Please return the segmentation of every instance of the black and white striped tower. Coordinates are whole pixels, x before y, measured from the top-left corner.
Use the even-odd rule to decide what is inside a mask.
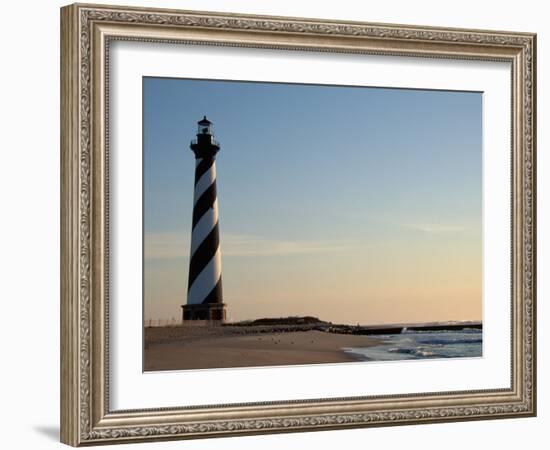
[[[198,123],[197,139],[192,141],[190,147],[196,157],[194,196],[188,289],[187,304],[182,306],[183,310],[183,320],[197,320],[224,321],[226,317],[226,306],[223,302],[222,291],[221,266],[221,256],[218,223],[218,211],[216,185],[216,170],[215,157],[220,148],[219,143],[214,140],[212,124],[205,116]]]

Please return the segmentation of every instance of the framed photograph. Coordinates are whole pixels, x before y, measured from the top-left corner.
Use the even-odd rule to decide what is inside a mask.
[[[458,29],[76,4],[61,8],[61,275],[61,441],[72,446],[114,443],[532,416],[536,414],[536,276],[535,145],[536,36],[531,33]]]

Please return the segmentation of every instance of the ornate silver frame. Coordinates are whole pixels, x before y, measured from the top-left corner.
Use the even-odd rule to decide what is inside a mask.
[[[529,416],[536,415],[536,338],[535,334],[536,260],[535,131],[536,35],[528,33],[439,28],[291,18],[75,4],[61,9],[61,368],[61,441],[74,446],[150,440],[192,438],[435,422]],[[512,65],[512,232],[512,383],[509,389],[312,400],[129,411],[110,411],[108,394],[108,300],[107,296],[108,214],[108,123],[106,71],[110,42],[117,39],[317,51],[507,61]]]

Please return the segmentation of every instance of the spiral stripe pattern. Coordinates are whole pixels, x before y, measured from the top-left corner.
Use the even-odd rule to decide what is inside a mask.
[[[218,218],[218,211],[216,187],[216,169],[214,155],[196,159],[193,216],[192,223],[191,254],[189,273],[187,304],[222,303],[221,260]]]

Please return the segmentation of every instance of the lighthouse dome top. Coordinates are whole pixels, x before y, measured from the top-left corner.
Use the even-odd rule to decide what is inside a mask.
[[[203,116],[203,120],[202,118],[198,123],[198,134],[203,134],[212,135],[212,122],[209,121],[206,117],[207,116]]]

